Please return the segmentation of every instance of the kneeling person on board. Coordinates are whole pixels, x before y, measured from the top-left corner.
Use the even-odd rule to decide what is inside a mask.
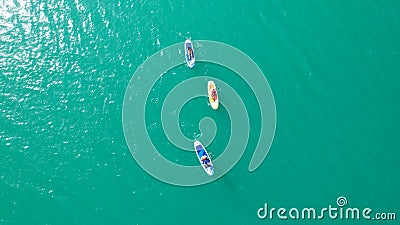
[[[206,167],[211,166],[209,158],[205,155],[204,154],[201,158],[202,163],[206,166]]]

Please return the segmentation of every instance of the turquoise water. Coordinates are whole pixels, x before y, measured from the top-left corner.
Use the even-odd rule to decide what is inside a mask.
[[[335,207],[338,196],[346,196],[349,207],[371,208],[375,212],[395,212],[399,217],[400,157],[399,149],[400,103],[400,1],[257,1],[242,3],[227,1],[212,2],[164,1],[0,1],[0,224],[263,224],[308,223],[308,220],[260,220],[256,211],[266,203],[271,207]],[[277,114],[277,124],[274,142],[266,159],[256,171],[249,173],[247,169],[260,127],[255,97],[242,81],[225,67],[199,62],[194,71],[180,66],[168,72],[149,95],[147,130],[156,146],[167,146],[161,153],[170,160],[186,165],[195,165],[197,158],[170,145],[161,130],[159,111],[168,90],[182,80],[199,75],[212,75],[223,79],[238,91],[243,98],[249,100],[251,131],[249,146],[241,160],[229,173],[212,183],[195,187],[178,187],[161,182],[144,172],[132,156],[125,140],[122,122],[122,106],[126,88],[137,67],[152,54],[173,44],[183,42],[186,38],[224,42],[241,50],[251,57],[265,74],[274,94]],[[198,132],[198,120],[205,116],[213,117],[219,128],[212,152],[213,157],[220,155],[229,135],[229,125],[223,105],[217,113],[207,106],[207,100],[199,98],[188,103],[181,112],[181,129],[187,137]],[[352,221],[324,218],[317,223],[356,223]],[[206,106],[195,114],[190,112],[194,104]],[[378,221],[363,220],[358,223],[370,224]],[[379,223],[395,224],[396,220]]]

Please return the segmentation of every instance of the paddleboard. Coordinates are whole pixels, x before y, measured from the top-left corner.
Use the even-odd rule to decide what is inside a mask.
[[[217,89],[214,82],[212,81],[208,81],[208,93],[209,101],[211,106],[214,110],[218,109],[219,103]]]
[[[198,158],[201,165],[206,173],[210,176],[212,176],[214,173],[214,167],[212,162],[206,150],[202,144],[198,141],[196,140],[194,143],[194,147],[196,151],[196,154]]]
[[[184,44],[185,54],[185,56],[186,62],[189,68],[193,68],[195,64],[195,57],[193,45],[191,41],[190,40],[186,40]]]

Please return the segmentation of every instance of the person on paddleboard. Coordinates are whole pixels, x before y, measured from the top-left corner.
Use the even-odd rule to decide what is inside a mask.
[[[211,94],[212,96],[213,101],[216,101],[217,99],[217,94],[215,89],[213,89]]]
[[[193,51],[191,47],[188,47],[188,51],[189,59],[190,61],[194,56],[193,55]]]
[[[211,166],[210,161],[210,159],[205,155],[204,154],[201,158],[202,163],[206,166],[206,167]]]

